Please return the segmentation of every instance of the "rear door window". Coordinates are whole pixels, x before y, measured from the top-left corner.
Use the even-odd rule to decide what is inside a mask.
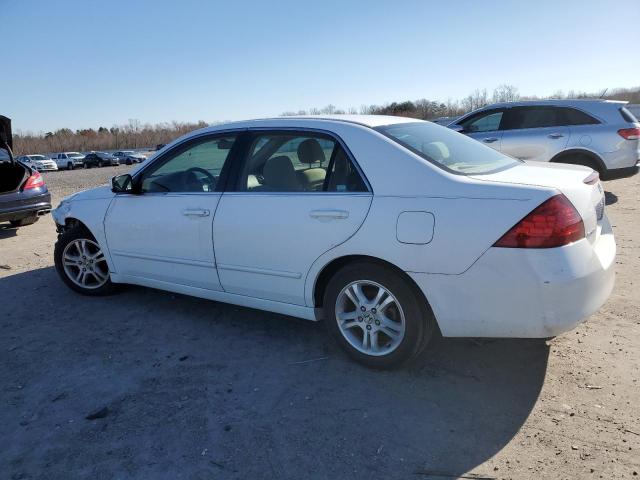
[[[367,192],[367,187],[359,172],[340,144],[328,135],[312,132],[276,132],[255,135],[251,141],[239,180],[238,191],[260,192]]]
[[[504,130],[511,130],[537,128],[553,127],[562,125],[562,115],[558,108],[549,106],[530,106],[525,107],[514,107],[507,110],[502,128]]]

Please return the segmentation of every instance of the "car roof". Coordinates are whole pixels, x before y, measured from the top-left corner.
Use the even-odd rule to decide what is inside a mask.
[[[482,109],[491,108],[523,106],[550,105],[561,106],[571,106],[582,107],[592,105],[615,104],[619,106],[629,102],[623,101],[596,99],[547,99],[545,100],[533,100],[495,103],[486,106]]]
[[[361,115],[339,114],[337,115],[285,116],[269,118],[246,120],[220,124],[199,130],[199,132],[216,131],[230,129],[259,128],[286,128],[297,127],[326,128],[331,125],[350,124],[354,124],[374,128],[380,126],[403,123],[418,122],[424,121],[414,118],[379,115]]]

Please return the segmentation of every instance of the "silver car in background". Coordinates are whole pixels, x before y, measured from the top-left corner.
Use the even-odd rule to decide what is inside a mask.
[[[494,104],[472,112],[459,118],[448,126],[514,158],[530,161],[546,161],[585,165],[599,172],[602,179],[619,178],[636,174],[640,163],[640,124],[634,115],[625,107],[626,102],[602,100],[545,100]]]
[[[17,158],[17,160],[30,166],[34,167],[38,171],[54,171],[58,170],[56,162],[49,158],[43,155],[24,155]]]

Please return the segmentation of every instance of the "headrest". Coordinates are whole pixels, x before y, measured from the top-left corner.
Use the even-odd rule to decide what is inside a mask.
[[[326,160],[324,152],[317,139],[309,138],[300,143],[297,150],[298,158],[301,163],[312,164],[316,162],[320,162],[321,164]]]
[[[286,156],[278,156],[268,159],[263,168],[263,173],[265,185],[276,190],[289,191],[296,191],[300,190],[300,185],[297,178],[293,164],[290,158]]]

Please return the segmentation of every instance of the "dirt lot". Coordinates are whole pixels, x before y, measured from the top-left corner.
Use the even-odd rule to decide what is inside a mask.
[[[132,286],[119,295],[100,299],[78,296],[63,285],[53,269],[54,224],[50,216],[24,229],[0,228],[0,479],[61,478],[121,479],[304,478],[486,478],[630,478],[640,472],[640,297],[638,290],[640,267],[640,176],[606,183],[608,212],[617,234],[617,283],[610,301],[581,327],[551,341],[442,339],[415,366],[391,372],[373,372],[355,365],[333,346],[320,324]],[[44,174],[57,204],[66,193],[106,182],[112,174],[128,170],[123,167]],[[87,421],[87,414],[107,406],[106,417]]]

